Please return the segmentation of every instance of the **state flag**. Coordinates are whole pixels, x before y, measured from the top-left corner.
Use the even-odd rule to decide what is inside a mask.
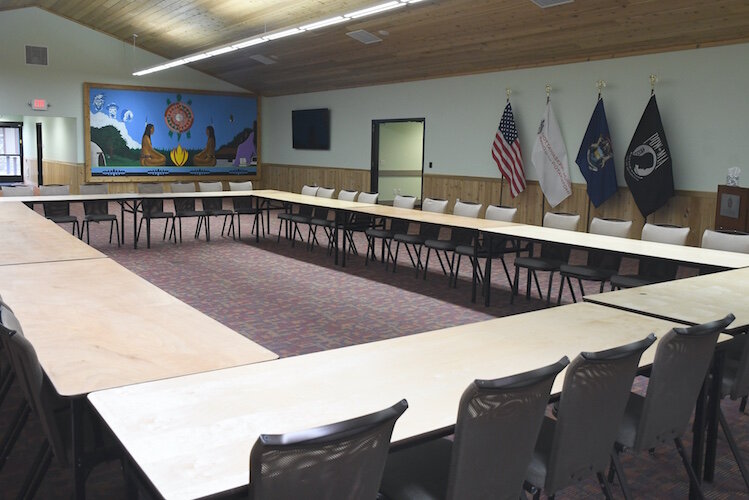
[[[532,153],[532,161],[539,175],[541,188],[550,206],[554,207],[572,194],[566,147],[563,139],[550,102],[547,102],[538,130]]]
[[[605,201],[616,193],[618,187],[614,165],[614,154],[602,98],[599,97],[577,155],[576,162],[587,182],[587,192],[591,201],[595,207],[599,207]]]

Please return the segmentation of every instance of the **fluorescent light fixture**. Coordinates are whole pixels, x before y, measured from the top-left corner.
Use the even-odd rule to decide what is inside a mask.
[[[260,44],[268,41],[267,39],[260,37],[255,38],[237,43],[231,46],[236,49],[241,49],[252,46]]]
[[[352,12],[344,15],[344,17],[355,19],[402,7],[403,7],[407,4],[394,0],[389,2],[388,2],[371,7]]]
[[[424,0],[394,0],[341,15],[317,21],[296,27],[285,29],[267,34],[235,42],[229,45],[208,51],[191,55],[159,65],[132,73],[135,76],[142,76],[182,65],[187,64],[252,46],[309,31],[346,22],[352,19],[356,19],[376,14],[423,1]],[[531,0],[535,2],[570,2],[574,0]]]
[[[237,50],[234,46],[227,46],[207,52],[207,57],[211,57],[223,54]]]
[[[285,30],[270,34],[263,37],[264,39],[269,41],[278,39],[304,32],[298,28],[292,28]]]
[[[211,57],[206,53],[201,53],[195,55],[184,58],[184,63],[187,64],[204,59]]]
[[[299,27],[300,30],[313,30],[337,24],[344,22],[348,20],[345,16],[337,16],[335,17],[323,20],[313,23],[305,25]]]

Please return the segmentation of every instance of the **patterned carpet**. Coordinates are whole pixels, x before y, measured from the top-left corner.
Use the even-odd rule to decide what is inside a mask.
[[[127,243],[121,249],[107,243],[108,225],[91,225],[92,245],[151,282],[244,335],[284,357],[474,322],[545,307],[545,303],[537,299],[516,298],[514,306],[509,304],[509,288],[500,263],[495,261],[492,279],[492,305],[488,308],[470,301],[470,267],[465,260],[457,288],[449,288],[436,260],[432,259],[427,279],[416,278],[406,255],[401,255],[397,273],[387,272],[379,262],[364,263],[363,255],[350,257],[346,268],[335,266],[323,247],[317,247],[311,252],[298,242],[294,247],[284,238],[276,244],[277,225],[274,214],[271,218],[273,237],[267,237],[257,244],[249,236],[250,222],[243,220],[243,242],[221,237],[221,220],[212,220],[212,241],[193,240],[194,222],[185,220],[183,226],[184,242],[178,245],[160,240],[163,223],[154,223],[152,249],[132,249],[132,219],[125,220]],[[678,455],[672,448],[662,448],[653,455],[624,455],[622,460],[636,498],[686,498],[688,481]],[[8,462],[0,473],[0,499],[13,498],[30,464],[42,437],[39,423],[32,416]],[[719,443],[716,481],[705,488],[709,498],[731,498],[748,497],[732,456],[721,436]],[[89,498],[126,498],[118,462],[96,468],[87,482]],[[54,462],[38,494],[38,498],[57,498],[70,496],[70,473]],[[736,402],[724,401],[723,408],[742,449],[745,461],[749,461],[749,416],[740,414]],[[557,498],[596,498],[601,496],[596,482],[592,480],[562,491]],[[16,386],[0,409],[0,432],[4,432],[21,397]],[[364,238],[358,235],[356,241],[361,253],[365,248]],[[639,379],[636,385],[641,391],[646,385],[645,379]],[[545,294],[547,281],[542,277],[540,285]],[[577,253],[572,259],[584,259],[584,253]],[[508,256],[508,266],[512,271],[512,256]],[[571,302],[568,291],[562,301]],[[615,490],[616,498],[622,498],[621,491]],[[555,299],[558,280],[552,292]],[[111,212],[120,213],[114,204]]]

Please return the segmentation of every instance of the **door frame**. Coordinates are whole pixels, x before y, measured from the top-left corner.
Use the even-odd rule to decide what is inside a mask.
[[[419,201],[423,199],[424,166],[425,154],[425,141],[426,131],[425,118],[399,118],[395,119],[382,119],[372,120],[371,158],[370,169],[370,192],[379,192],[379,148],[380,144],[379,131],[379,125],[387,123],[393,123],[416,122],[422,124],[422,147],[421,170],[421,192],[419,195]]]
[[[0,125],[5,128],[17,128],[19,135],[20,170],[20,176],[0,176],[0,183],[6,184],[19,183],[17,182],[23,183],[24,181],[25,166],[24,153],[23,130],[23,122],[9,121],[0,121]]]

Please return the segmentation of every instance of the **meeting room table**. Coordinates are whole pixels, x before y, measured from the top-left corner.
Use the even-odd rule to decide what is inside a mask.
[[[512,375],[553,363],[565,356],[572,358],[582,351],[598,351],[637,341],[653,332],[660,338],[678,323],[588,303],[579,303],[497,319],[272,361],[94,392],[87,398],[119,440],[145,484],[164,499],[188,499],[246,490],[248,484],[250,451],[259,434],[293,432],[374,412],[405,398],[410,407],[396,424],[392,437],[395,448],[453,433],[460,395],[473,379],[492,379]],[[656,345],[644,352],[641,368],[652,364]],[[563,372],[556,380],[551,393],[558,394],[562,390]]]

